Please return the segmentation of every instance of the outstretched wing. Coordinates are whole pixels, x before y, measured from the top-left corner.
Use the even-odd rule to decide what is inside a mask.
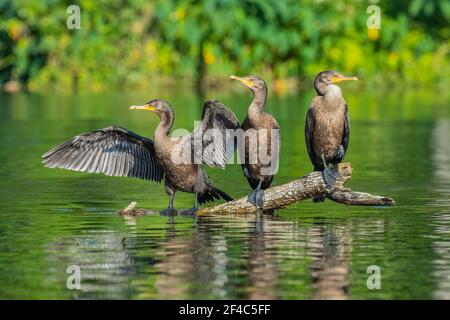
[[[224,168],[235,151],[236,145],[233,131],[239,128],[239,123],[234,113],[221,103],[215,100],[209,100],[204,103],[202,115],[201,126],[197,127],[191,135],[192,138],[196,137],[198,139],[201,135],[202,139],[201,150],[195,147],[195,143],[191,143],[196,158],[201,157],[203,163],[209,166],[215,166]],[[197,154],[201,151],[201,155]]]
[[[153,141],[132,132],[124,128],[116,126],[111,126],[95,131],[81,134],[57,146],[50,150],[42,156],[42,161],[45,166],[51,168],[62,168],[75,171],[79,171],[93,173],[102,173],[109,176],[121,176],[132,177],[160,182],[163,177],[163,170],[157,162],[155,154]]]

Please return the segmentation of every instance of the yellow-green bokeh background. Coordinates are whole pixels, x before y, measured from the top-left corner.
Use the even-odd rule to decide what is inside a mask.
[[[406,84],[410,87],[421,86],[444,88],[448,84],[449,64],[449,31],[450,3],[444,0],[380,1],[354,0],[347,1],[315,0],[208,0],[96,1],[92,0],[70,1],[15,1],[1,0],[0,5],[0,81],[6,90],[27,89],[34,91],[44,91],[50,88],[68,92],[75,90],[94,91],[128,88],[144,91],[182,85],[199,89],[221,88],[230,74],[257,73],[269,81],[273,90],[281,93],[295,91],[305,83],[309,83],[316,73],[325,69],[336,69],[345,73],[357,74],[368,85],[390,87],[393,83]],[[73,4],[80,6],[80,29],[70,30],[66,27],[67,18],[72,19],[66,8]],[[381,29],[368,29],[367,22],[372,13],[366,11],[373,3],[380,9]]]

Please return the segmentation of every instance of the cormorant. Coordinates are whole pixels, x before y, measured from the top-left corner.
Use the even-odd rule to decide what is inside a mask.
[[[198,205],[221,198],[227,201],[232,201],[231,197],[214,186],[201,166],[202,162],[210,166],[216,166],[224,168],[234,149],[233,137],[229,139],[225,134],[227,129],[236,129],[239,125],[235,115],[220,102],[213,100],[205,101],[203,108],[201,125],[188,135],[176,138],[168,137],[174,121],[174,113],[168,102],[161,100],[153,100],[141,106],[131,106],[130,109],[153,111],[161,118],[154,134],[154,141],[139,135],[119,126],[112,126],[91,132],[81,134],[55,147],[42,156],[44,165],[50,168],[61,168],[92,173],[101,173],[111,176],[123,176],[132,177],[159,182],[164,178],[166,191],[170,197],[168,208],[164,210],[162,214],[172,214],[176,212],[173,206],[175,191],[182,191],[196,194],[193,208],[183,213],[192,215],[197,211]],[[218,140],[207,133],[209,129],[219,129],[220,135]],[[199,148],[195,148],[196,137],[200,142]],[[183,152],[187,154],[188,159],[179,157]],[[197,160],[192,160],[192,154]]]
[[[258,76],[250,75],[243,77],[231,76],[230,79],[237,80],[252,91],[253,95],[253,99],[248,109],[248,114],[241,127],[244,132],[246,132],[253,129],[256,134],[257,144],[256,150],[249,150],[249,144],[247,139],[245,145],[245,160],[242,166],[244,174],[253,190],[248,194],[248,201],[255,205],[260,209],[263,209],[264,203],[264,190],[270,186],[278,166],[280,143],[279,126],[275,118],[270,114],[264,111],[264,107],[267,99],[267,87],[265,81]],[[271,162],[262,161],[261,156],[265,152],[270,159],[274,159],[275,163]],[[256,161],[251,161],[250,152],[257,157]],[[262,150],[261,145],[265,143],[266,144]]]
[[[305,133],[305,138],[309,156],[315,171],[322,171],[324,180],[328,188],[331,188],[338,176],[336,165],[343,160],[349,143],[350,127],[348,109],[340,88],[335,84],[343,81],[354,80],[359,80],[355,77],[351,77],[345,76],[335,71],[322,71],[314,78],[314,87],[318,95],[314,97],[308,110],[306,118]],[[319,202],[324,201],[325,195],[312,198],[314,202]],[[327,166],[330,164],[334,165],[332,170]]]

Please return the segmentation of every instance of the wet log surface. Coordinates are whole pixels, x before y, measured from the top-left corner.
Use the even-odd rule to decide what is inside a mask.
[[[391,198],[385,196],[373,195],[368,193],[355,191],[345,187],[344,184],[351,178],[352,172],[352,167],[350,163],[342,163],[338,165],[339,179],[334,185],[332,189],[328,190],[323,180],[321,172],[312,172],[300,178],[282,185],[271,187],[265,191],[265,198],[264,207],[265,211],[270,211],[283,208],[300,201],[310,199],[315,196],[326,194],[327,198],[335,202],[348,205],[377,206],[390,206],[395,205],[395,201]],[[247,196],[229,202],[210,207],[202,208],[197,212],[197,215],[227,215],[256,213],[256,207],[247,201]],[[138,215],[144,215],[146,211],[143,209],[135,209],[136,204],[132,203],[128,208],[120,210],[118,214],[135,216]]]

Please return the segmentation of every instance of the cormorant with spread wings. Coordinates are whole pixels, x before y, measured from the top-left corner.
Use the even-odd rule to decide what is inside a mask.
[[[91,132],[78,135],[50,150],[42,156],[44,166],[51,168],[61,168],[92,173],[101,173],[111,176],[121,176],[132,177],[160,182],[164,179],[166,191],[170,197],[168,208],[161,213],[168,214],[176,212],[173,205],[175,192],[181,191],[195,194],[194,207],[186,213],[194,214],[198,210],[198,205],[221,198],[227,201],[232,201],[231,197],[214,186],[201,166],[202,163],[212,166],[224,168],[234,151],[235,146],[233,134],[226,134],[227,130],[234,130],[240,126],[235,115],[220,102],[213,100],[205,101],[203,108],[201,124],[190,134],[175,138],[169,136],[174,120],[174,113],[169,103],[162,100],[153,100],[141,106],[131,106],[130,109],[153,111],[161,118],[154,134],[154,140],[148,139],[119,126],[112,126]]]

